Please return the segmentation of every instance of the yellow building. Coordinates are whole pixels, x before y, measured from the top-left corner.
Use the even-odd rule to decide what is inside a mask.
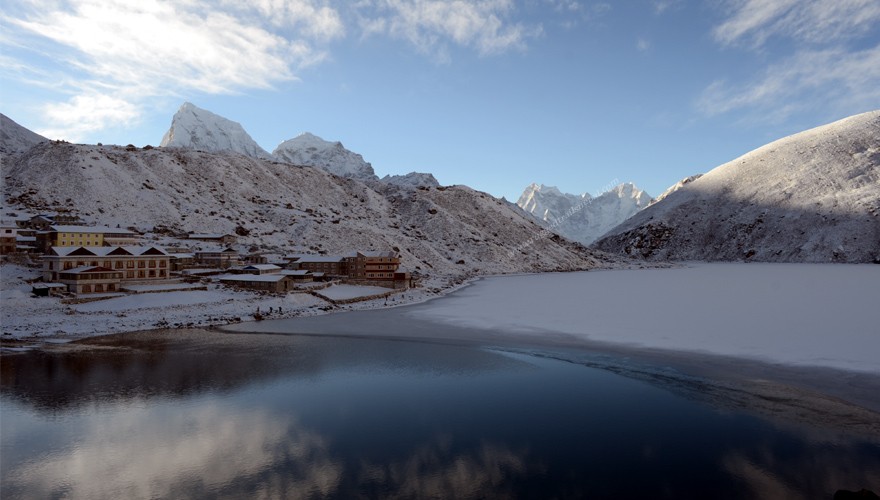
[[[137,244],[140,236],[130,231],[118,228],[62,225],[53,225],[48,230],[37,233],[38,247],[42,249],[43,253],[47,253],[51,247],[91,247],[133,245]]]

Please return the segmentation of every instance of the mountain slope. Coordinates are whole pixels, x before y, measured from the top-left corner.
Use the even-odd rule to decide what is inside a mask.
[[[45,137],[35,133],[17,123],[0,112],[0,152],[4,155],[14,155],[26,151],[38,143],[48,141]]]
[[[347,149],[339,142],[326,141],[310,133],[304,133],[296,137],[283,142],[273,151],[273,155],[280,160],[296,165],[309,166],[319,168],[336,175],[364,180],[373,180],[377,179],[371,164],[365,161],[362,156]]]
[[[868,262],[880,260],[880,110],[851,117],[770,143],[680,186],[660,201],[640,212],[613,230],[594,245],[599,249],[657,260],[748,260],[786,262]]]
[[[344,252],[354,249],[399,249],[405,267],[424,274],[459,277],[472,274],[583,269],[601,266],[608,256],[555,237],[543,237],[539,226],[489,195],[462,186],[413,189],[334,176],[321,170],[230,154],[209,153],[187,149],[128,150],[120,147],[43,143],[18,156],[4,173],[7,177],[5,199],[14,206],[43,211],[64,205],[91,221],[158,232],[248,233],[239,239],[242,248],[254,247],[280,253],[302,251]]]
[[[271,159],[270,155],[255,142],[239,123],[230,120],[186,102],[179,109],[175,114],[170,128],[163,137],[159,146],[187,148],[211,152],[232,152],[256,158]]]
[[[526,188],[517,203],[520,208],[538,219],[549,228],[566,238],[585,244],[589,244],[646,206],[651,200],[650,196],[630,183],[622,184],[594,198],[587,193],[580,195],[562,193],[557,187],[533,184]]]

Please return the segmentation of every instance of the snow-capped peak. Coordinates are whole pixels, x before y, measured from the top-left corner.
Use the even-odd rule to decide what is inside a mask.
[[[273,155],[280,160],[294,164],[319,168],[339,176],[356,178],[363,180],[373,180],[377,179],[371,164],[365,161],[361,155],[346,149],[339,141],[333,142],[327,141],[311,133],[305,132],[294,138],[284,141],[273,151]]]
[[[520,208],[534,216],[556,232],[572,240],[586,244],[590,243],[649,204],[651,197],[631,183],[624,183],[594,198],[587,193],[579,195],[564,193],[554,186],[532,183],[524,191],[517,203]]]
[[[256,158],[270,159],[271,155],[257,144],[239,123],[227,119],[189,103],[185,102],[174,115],[170,129],[164,135],[160,144],[161,147],[178,147],[194,149],[210,152],[233,152]]]

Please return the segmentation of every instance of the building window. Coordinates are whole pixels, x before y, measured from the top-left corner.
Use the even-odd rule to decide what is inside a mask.
[[[156,277],[156,271],[151,269],[150,271],[149,269],[149,277],[152,278]]]
[[[110,292],[115,291],[116,285],[111,283],[107,285],[107,291]]]
[[[159,277],[165,277],[166,275],[166,271],[164,270],[159,270]]]
[[[134,267],[134,261],[130,260],[126,262],[126,267],[130,269],[133,269]]]
[[[138,261],[138,268],[145,268],[146,264],[145,262],[141,260],[142,261]]]
[[[134,278],[134,271],[126,271],[126,278]]]
[[[103,289],[103,285],[99,284],[96,284],[95,287],[95,291],[96,293],[100,293],[104,291]]]
[[[53,262],[51,261],[49,261],[48,264],[48,268],[49,270],[53,270],[54,268]]]
[[[82,286],[82,292],[85,293],[90,293],[91,291],[91,285],[86,284]]]
[[[104,263],[103,267],[107,268],[111,268],[112,264],[110,261],[104,261]]]
[[[156,268],[156,261],[152,260],[149,263],[149,267],[152,268]]]
[[[117,269],[121,269],[124,267],[124,263],[121,261],[116,261],[115,264],[115,268]]]
[[[138,273],[138,278],[144,278],[145,276],[145,271],[143,270],[139,270]]]
[[[159,267],[161,268],[165,268],[167,265],[167,261],[163,260],[159,262]]]

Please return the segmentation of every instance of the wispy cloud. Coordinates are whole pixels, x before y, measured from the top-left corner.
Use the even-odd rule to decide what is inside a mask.
[[[723,47],[743,50],[769,62],[762,72],[731,82],[729,78],[717,79],[703,91],[697,102],[697,109],[710,116],[737,111],[744,112],[753,119],[780,123],[801,112],[818,112],[825,115],[838,115],[876,108],[880,100],[880,46],[876,42],[880,20],[880,3],[876,0],[725,0],[723,4],[727,17],[712,30],[713,37]]]
[[[541,26],[527,26],[511,19],[515,7],[512,0],[369,0],[359,2],[358,6],[364,14],[360,24],[366,35],[382,34],[407,41],[423,52],[447,58],[449,45],[475,49],[480,55],[490,55],[512,50],[524,48],[528,39],[540,33]]]
[[[247,8],[208,4],[200,0],[174,2],[158,0],[72,0],[48,3],[24,2],[17,10],[3,14],[2,25],[15,33],[20,46],[27,40],[51,53],[53,66],[62,68],[71,84],[59,90],[70,96],[68,101],[45,105],[46,115],[56,128],[52,131],[75,141],[86,132],[138,118],[143,101],[151,97],[193,92],[228,93],[255,88],[270,88],[279,82],[293,80],[299,68],[320,62],[326,55],[316,43],[343,36],[342,23],[333,10],[312,0],[265,1],[252,4]],[[95,106],[92,117],[83,112],[90,106]],[[116,105],[121,113],[109,112]]]
[[[788,37],[804,42],[821,43],[857,37],[875,28],[880,22],[880,2],[873,0],[727,0],[726,5],[729,17],[714,29],[713,35],[716,40],[725,45],[744,43],[759,47],[772,37]]]
[[[771,122],[782,122],[792,114],[812,108],[845,110],[849,112],[864,111],[875,107],[880,101],[880,45],[863,51],[849,52],[841,48],[813,51],[803,51],[784,61],[767,68],[763,75],[751,82],[735,84],[722,80],[715,81],[704,91],[698,103],[699,110],[708,115],[717,115],[740,109],[751,109],[755,115],[761,115],[763,120]]]

